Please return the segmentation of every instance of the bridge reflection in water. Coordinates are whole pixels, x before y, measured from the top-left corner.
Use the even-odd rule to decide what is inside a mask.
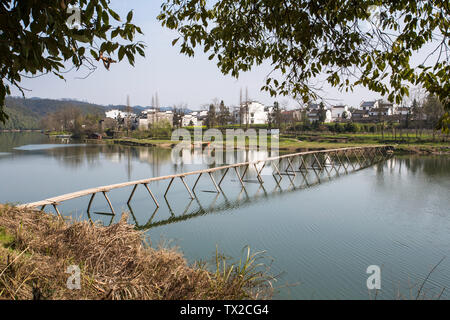
[[[167,196],[174,180],[179,175],[167,176],[170,181],[163,198],[164,202],[160,204],[146,182],[143,183],[155,205],[148,217],[148,221],[142,224],[138,220],[133,209],[132,198],[139,184],[135,184],[128,200],[127,207],[137,228],[142,230],[146,230],[165,225],[179,222],[208,214],[218,213],[235,208],[241,208],[256,202],[262,198],[269,199],[282,193],[295,192],[299,190],[313,187],[333,180],[345,175],[359,171],[385,160],[391,155],[391,147],[381,147],[351,148],[301,153],[281,156],[274,159],[259,160],[251,163],[238,164],[224,167],[201,170],[195,174],[196,179],[193,189],[189,188],[184,175],[180,178],[189,196],[183,210],[172,210],[171,201],[179,203],[181,198],[178,194],[175,201]],[[201,176],[206,173],[209,175],[209,184],[214,190],[195,190]],[[110,224],[114,221],[115,213],[109,200],[111,213],[94,212],[94,214],[111,216]],[[199,195],[203,193],[216,193],[215,197],[206,201]],[[236,176],[226,179],[229,169],[235,169]],[[232,186],[236,184],[240,185],[237,195],[230,196],[236,188]],[[160,219],[161,211],[168,213],[169,217]],[[92,217],[89,206],[87,212],[88,217],[92,222]],[[230,186],[222,187],[225,180]],[[268,177],[272,179],[264,179]]]

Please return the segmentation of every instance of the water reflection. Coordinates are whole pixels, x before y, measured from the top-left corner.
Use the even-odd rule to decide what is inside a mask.
[[[196,199],[191,200],[181,181],[175,183],[167,198],[162,197],[169,181],[150,184],[161,206],[158,210],[144,187],[139,186],[130,208],[125,205],[132,190],[127,189],[111,191],[110,197],[117,213],[130,210],[130,221],[143,231],[155,245],[162,239],[171,239],[180,247],[189,261],[205,260],[213,257],[216,247],[229,256],[238,257],[243,246],[249,245],[255,251],[265,250],[274,260],[274,273],[284,273],[283,283],[301,283],[287,292],[281,292],[276,298],[312,299],[368,299],[365,268],[373,264],[382,266],[382,297],[395,297],[396,284],[421,283],[435,263],[450,253],[450,221],[449,216],[450,158],[443,156],[397,156],[372,167],[351,174],[352,166],[338,169],[340,175],[331,167],[324,169],[317,177],[312,170],[304,178],[301,172],[284,174],[279,187],[268,169],[262,187],[257,181],[256,171],[249,168],[244,189],[231,171],[221,186],[224,193],[217,194],[208,176],[202,178],[196,190]],[[42,134],[11,134],[6,140],[4,133],[0,136],[0,202],[15,201],[23,203],[97,186],[138,179],[201,169],[209,166],[184,163],[172,164],[170,149],[145,148],[110,145],[65,146],[55,149],[28,151],[13,150],[20,145],[54,143]],[[427,285],[438,290],[450,286],[450,259],[446,259],[432,275]],[[98,197],[90,216],[105,225],[116,222],[121,217],[104,214],[110,209],[104,198]],[[88,199],[82,198],[62,204],[61,212],[88,220],[85,212]],[[252,160],[268,157],[265,153],[245,152],[241,150],[224,156]],[[191,187],[195,181],[186,177],[187,182]],[[442,298],[450,298],[446,290]],[[221,171],[214,177],[219,181]],[[282,162],[280,170],[287,168]]]
[[[298,174],[294,178],[292,174],[285,174],[288,178],[285,184],[275,183],[265,183],[271,187],[268,191],[263,184],[259,184],[256,178],[256,169],[253,174],[254,180],[251,179],[252,173],[249,172],[250,179],[245,182],[256,182],[256,187],[252,188],[243,186],[237,194],[232,195],[232,199],[229,198],[226,188],[221,188],[221,194],[214,191],[203,190],[199,192],[194,192],[196,198],[188,200],[184,209],[177,213],[172,208],[169,200],[164,197],[166,207],[169,213],[169,218],[155,221],[158,212],[165,210],[157,206],[151,214],[149,219],[146,223],[141,225],[136,217],[135,211],[132,204],[127,204],[128,209],[138,230],[147,230],[161,226],[177,223],[209,214],[213,214],[235,209],[243,209],[262,200],[273,200],[282,194],[298,192],[300,190],[317,186],[324,183],[332,181],[342,176],[356,172],[366,168],[355,166],[356,170],[347,170],[344,166],[331,173],[325,171],[327,170],[312,170]],[[212,192],[216,194],[212,199],[206,199],[200,195],[203,192]],[[376,167],[384,167],[385,163],[377,163]],[[136,206],[142,209],[142,204]],[[347,163],[347,169],[351,165]],[[237,180],[229,180],[233,183]],[[249,194],[250,190],[252,190],[252,194]],[[191,209],[195,204],[195,208]]]

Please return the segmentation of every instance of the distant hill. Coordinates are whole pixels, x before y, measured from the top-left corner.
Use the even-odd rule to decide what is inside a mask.
[[[5,111],[10,117],[6,124],[0,124],[0,129],[39,129],[40,120],[49,114],[57,111],[63,108],[72,107],[76,107],[82,110],[83,113],[88,114],[97,114],[104,115],[105,107],[103,106],[67,99],[59,100],[35,98],[26,99],[19,97],[7,97],[5,104],[6,106]]]
[[[46,99],[33,97],[25,99],[21,97],[7,97],[5,104],[6,106],[5,111],[9,116],[9,120],[4,124],[0,123],[0,130],[5,129],[40,129],[40,122],[42,118],[63,108],[72,107],[77,107],[85,114],[96,114],[104,116],[106,111],[113,109],[118,109],[124,111],[128,108],[124,105],[109,105],[107,106],[90,103],[73,99],[62,99],[58,100],[54,99]],[[132,112],[139,113],[144,110],[150,108],[150,106],[132,106]],[[172,107],[161,107],[160,110],[163,111],[172,110]],[[191,112],[187,108],[185,112]]]

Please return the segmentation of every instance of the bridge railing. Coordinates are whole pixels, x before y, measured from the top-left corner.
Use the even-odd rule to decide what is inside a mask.
[[[202,175],[207,174],[217,193],[222,193],[221,184],[231,168],[237,177],[242,187],[245,188],[245,176],[251,167],[256,173],[258,183],[263,184],[264,180],[262,172],[269,162],[272,168],[272,176],[278,186],[285,175],[291,180],[299,173],[305,178],[305,173],[312,170],[320,180],[319,173],[326,172],[329,176],[331,171],[339,172],[341,167],[346,171],[351,164],[353,170],[365,168],[383,160],[393,148],[387,145],[378,145],[376,146],[353,147],[302,152],[271,157],[264,159],[233,164],[188,172],[149,178],[87,189],[50,198],[40,201],[25,204],[18,206],[24,208],[39,208],[43,210],[50,204],[61,218],[58,206],[63,202],[90,195],[87,211],[89,213],[93,200],[98,193],[102,194],[107,202],[112,214],[116,214],[112,204],[107,194],[111,190],[133,186],[127,204],[131,202],[136,190],[139,185],[144,186],[157,207],[161,206],[150,188],[149,184],[156,181],[170,180],[163,197],[166,197],[175,179],[180,179],[190,197],[195,198],[195,189]],[[193,175],[197,176],[194,185],[190,188],[184,178]],[[219,181],[214,180],[213,172],[224,171]],[[311,158],[310,162],[304,161],[307,157]],[[354,159],[356,163],[352,162],[350,158]],[[298,167],[293,164],[297,163]]]

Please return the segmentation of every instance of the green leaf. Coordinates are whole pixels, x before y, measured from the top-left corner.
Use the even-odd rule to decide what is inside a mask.
[[[132,10],[128,13],[127,18],[127,23],[130,23],[133,17],[133,11]]]
[[[115,20],[120,22],[121,21],[120,17],[116,12],[109,8],[108,11],[109,13]]]

